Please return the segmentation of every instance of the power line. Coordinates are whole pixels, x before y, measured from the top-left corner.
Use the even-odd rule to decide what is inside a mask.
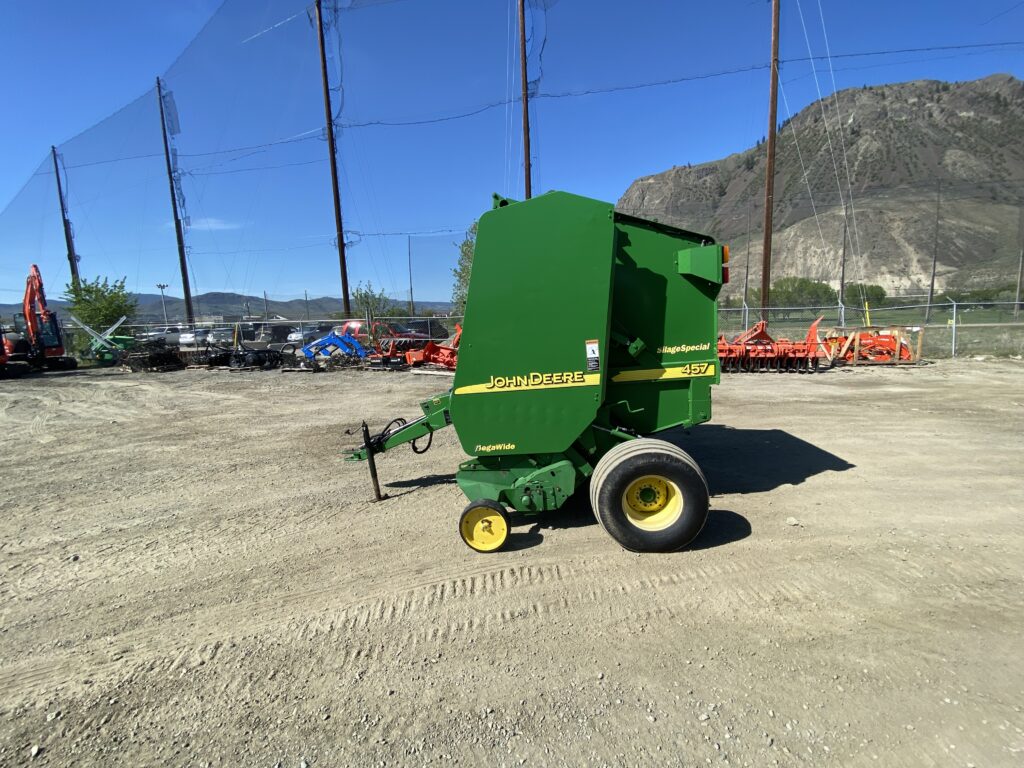
[[[1024,0],[1022,0],[1007,9],[993,16],[986,21],[981,23],[979,26],[984,26],[999,18],[1008,14],[1024,5]]]
[[[465,233],[466,227],[425,230],[393,231],[363,232],[358,230],[346,229],[344,235],[362,238],[375,237],[422,236]],[[321,248],[331,246],[330,242],[320,242],[303,245],[284,246],[273,248],[259,248],[224,251],[207,251],[195,250],[191,252],[195,255],[222,255],[281,252],[314,248]],[[331,240],[336,236],[331,234],[312,236],[320,239]]]
[[[800,165],[803,178],[806,185],[813,215],[821,242],[823,254],[827,254],[828,249],[826,245],[817,210],[814,202],[813,195],[802,153],[800,149],[798,138],[798,133],[794,125],[792,132]],[[788,116],[792,117],[792,115],[785,92],[784,88],[780,88]]]
[[[849,210],[854,236],[856,257],[860,260],[861,254],[861,246],[857,224],[856,211],[854,200],[852,178],[849,165],[838,95],[838,89],[835,77],[826,25],[824,18],[821,0],[817,0],[818,7],[830,75],[833,88],[833,100],[847,183],[847,193],[850,204]],[[843,261],[841,267],[841,281],[845,278],[845,262],[848,231],[846,220],[847,211],[844,206]],[[840,295],[842,299],[844,292],[844,283],[840,283]]]
[[[861,52],[831,54],[831,59],[866,57],[910,53],[978,49],[989,49],[1024,45],[1024,41],[1006,41],[1001,42],[936,46],[899,49],[891,49]],[[812,55],[807,57],[787,59],[781,63],[793,63],[805,61],[827,60],[829,56]]]
[[[591,95],[605,94],[672,85],[731,76],[769,69],[769,63],[762,63],[704,73],[630,84],[554,92],[540,92],[532,98],[545,99],[576,98]],[[431,118],[394,120],[338,121],[339,128],[357,128],[381,126],[396,127],[435,124],[472,117],[497,108],[506,108],[520,100],[514,96],[484,104],[457,113]],[[920,47],[831,54],[831,59],[871,57],[912,53],[945,51],[986,50],[1024,45],[1024,41],[1006,41],[1000,42]],[[282,145],[322,139],[321,129],[314,129],[295,136],[263,143],[202,152],[179,153],[179,157],[204,157],[271,148]],[[160,157],[161,153],[151,153],[72,164],[67,168],[79,168],[117,162],[147,159]],[[829,56],[812,55],[780,60],[780,64],[829,60]]]
[[[822,93],[816,69],[812,63],[811,68],[822,119],[822,124],[825,134],[830,157],[832,164],[838,195],[844,211],[844,227],[847,204],[844,198],[843,189],[839,174],[838,163],[834,149],[826,111],[825,100]],[[799,17],[809,56],[813,54],[805,20],[800,0],[796,0]],[[837,122],[837,130],[842,134],[842,127],[841,122]],[[822,242],[824,250],[824,239],[822,235]],[[831,67],[831,58],[828,58],[829,63]],[[852,193],[850,197],[852,203]]]
[[[311,160],[297,162],[263,166],[257,166],[245,168],[219,171],[184,171],[185,175],[196,176],[211,176],[232,174],[266,170],[271,170],[290,167],[302,166],[314,164],[321,164],[328,161],[325,157]]]
[[[991,55],[991,51],[979,50],[971,52],[953,53],[945,55],[929,56],[903,59],[898,61],[889,61],[872,63],[855,66],[836,66],[831,71],[852,72],[884,68],[891,68],[913,64],[964,58],[971,56]],[[807,74],[787,78],[785,83],[792,83],[811,76],[808,72]],[[825,72],[824,68],[818,71]]]
[[[363,237],[407,236],[421,236],[445,234],[453,234],[466,232],[466,227],[460,228],[450,228],[429,230],[413,231],[400,231],[388,232],[384,231],[374,232],[362,232],[358,230],[346,230],[346,234],[351,234]]]
[[[299,136],[253,145],[236,147],[220,150],[191,153],[178,153],[177,157],[202,157],[235,153],[239,152],[264,149],[282,145],[321,139],[319,135],[300,135]],[[67,165],[66,168],[79,168],[106,164],[125,161],[162,157],[163,153],[152,153],[92,161]]]

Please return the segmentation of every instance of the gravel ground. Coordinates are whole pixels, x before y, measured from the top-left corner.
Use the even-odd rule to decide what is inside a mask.
[[[418,399],[447,387],[446,379],[388,373],[295,374],[182,372],[159,375],[82,372],[0,382],[2,497],[0,525],[0,765],[291,766],[477,764],[1008,766],[1024,762],[1024,604],[1024,364],[1012,361],[954,361],[920,368],[845,370],[816,375],[734,375],[716,389],[714,422],[671,437],[702,462],[714,495],[710,522],[693,548],[673,555],[636,555],[621,550],[594,522],[585,502],[516,530],[511,550],[487,556],[472,553],[456,536],[457,517],[465,502],[451,475],[463,455],[450,429],[425,456],[401,448],[378,463],[390,500],[372,505],[365,467],[340,461],[362,417],[378,428],[393,415],[414,416]]]

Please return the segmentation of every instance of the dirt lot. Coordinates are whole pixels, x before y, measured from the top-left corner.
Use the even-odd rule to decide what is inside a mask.
[[[450,475],[463,456],[450,429],[421,457],[403,449],[379,462],[391,501],[371,505],[365,466],[342,464],[339,454],[362,416],[378,427],[393,415],[415,415],[417,399],[445,388],[445,379],[398,374],[179,373],[147,376],[88,372],[0,382],[2,495],[0,522],[0,765],[294,766],[476,764],[1009,766],[1024,762],[1024,481],[1024,364],[956,361],[923,368],[728,377],[717,391],[714,423],[672,437],[702,461],[714,494],[710,523],[693,549],[673,555],[633,555],[618,548],[581,504],[536,526],[517,527],[513,551],[477,556],[458,540],[455,521],[465,502]]]

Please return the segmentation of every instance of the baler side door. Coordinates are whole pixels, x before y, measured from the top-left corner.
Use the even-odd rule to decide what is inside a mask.
[[[604,399],[607,358],[614,243],[614,212],[611,204],[554,191],[524,202],[507,204],[483,215],[480,219],[452,397],[451,417],[465,452],[477,456],[563,453],[592,423]]]

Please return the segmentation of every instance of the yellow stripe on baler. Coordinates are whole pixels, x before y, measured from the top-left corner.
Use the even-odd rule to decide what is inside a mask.
[[[572,387],[595,386],[600,384],[600,373],[585,374],[578,372],[568,372],[564,374],[545,374],[533,373],[525,375],[502,377],[492,377],[488,383],[458,387],[454,391],[455,395],[479,393],[486,393],[536,390]]]

